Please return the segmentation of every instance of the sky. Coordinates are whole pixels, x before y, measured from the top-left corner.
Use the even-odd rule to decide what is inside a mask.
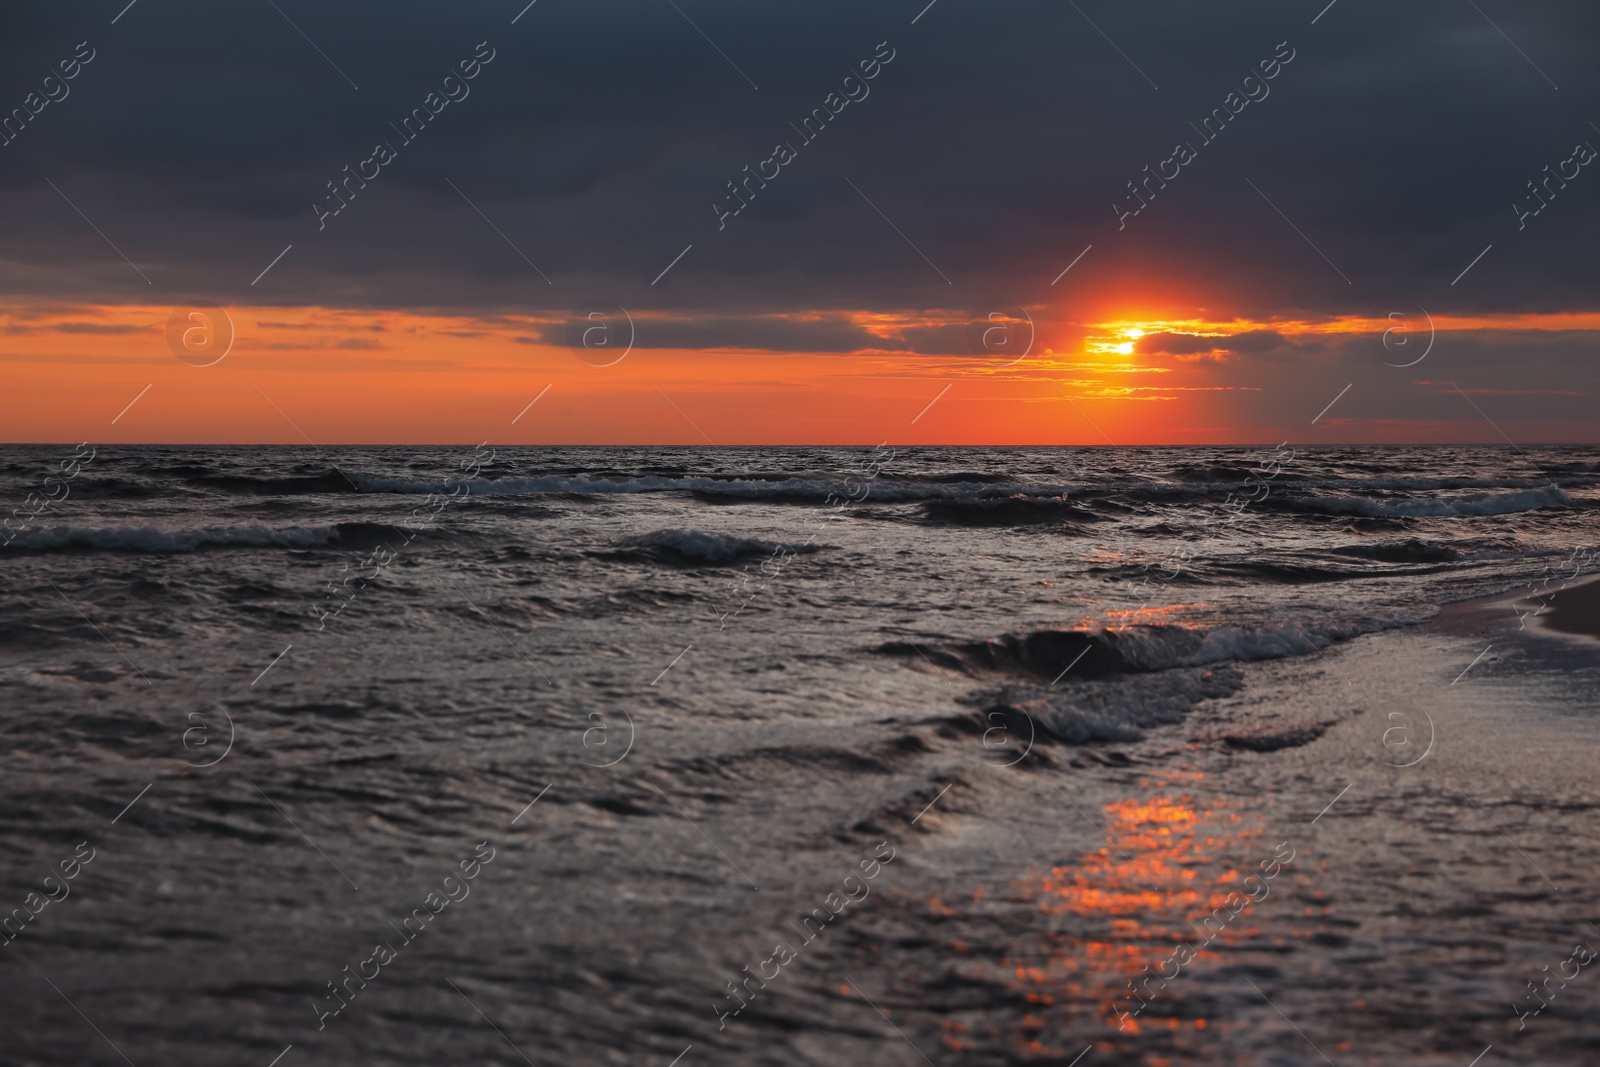
[[[1600,7],[1577,0],[1239,0],[1229,3],[844,0],[514,0],[470,3],[101,0],[55,5],[6,3],[0,56],[0,416],[3,440],[179,443],[842,444],[1554,443],[1600,441],[1600,259],[1597,255]]]

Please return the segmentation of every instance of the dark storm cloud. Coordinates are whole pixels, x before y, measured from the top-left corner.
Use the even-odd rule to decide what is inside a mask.
[[[1404,345],[1384,344],[1383,333],[1326,337],[1306,344],[1292,342],[1261,352],[1231,352],[1224,362],[1202,358],[1181,364],[1188,385],[1225,387],[1234,390],[1222,402],[1241,426],[1280,426],[1284,435],[1302,441],[1313,433],[1312,420],[1337,397],[1330,418],[1338,421],[1321,425],[1333,441],[1351,439],[1336,428],[1348,420],[1396,425],[1409,420],[1443,420],[1473,426],[1466,438],[1500,440],[1503,429],[1524,445],[1534,439],[1521,437],[1517,424],[1550,421],[1575,424],[1593,421],[1595,395],[1600,392],[1600,332],[1519,330],[1429,331],[1420,319]]]
[[[1531,311],[1593,307],[1600,277],[1589,236],[1600,213],[1600,174],[1581,174],[1520,231],[1512,204],[1580,141],[1600,142],[1582,107],[1594,94],[1600,13],[1588,0],[1490,6],[1513,47],[1471,4],[1343,0],[1311,24],[1324,2],[1080,4],[1125,58],[1071,6],[1032,0],[986,6],[943,0],[911,24],[925,2],[744,4],[726,0],[558,2],[487,4],[281,2],[314,47],[269,4],[145,3],[110,3],[18,7],[0,44],[0,108],[19,108],[87,40],[95,56],[0,152],[8,248],[0,279],[17,299],[264,302],[556,312],[597,297],[633,308],[720,313],[727,321],[682,329],[679,340],[737,344],[738,316],[800,309],[973,307],[988,301],[1066,306],[1128,294],[1184,299],[1218,313],[1382,314],[1420,302],[1437,311]],[[1192,129],[1285,41],[1295,59],[1208,145]],[[895,56],[810,144],[792,128],[887,40]],[[495,58],[407,145],[393,129],[485,41]],[[1183,142],[1199,154],[1123,231],[1112,205]],[[312,205],[386,141],[397,157],[320,231]],[[785,142],[797,155],[720,231],[715,205]],[[849,329],[768,326],[745,347],[854,344]],[[1094,249],[1053,289],[1048,282],[1090,243]],[[1456,287],[1449,282],[1490,243],[1494,247]],[[253,288],[249,282],[291,242],[294,248]],[[654,287],[649,283],[691,243],[694,247]],[[943,340],[907,338],[915,349],[951,347]]]
[[[1136,341],[1136,350],[1145,354],[1160,354],[1180,356],[1208,353],[1219,353],[1235,355],[1258,355],[1292,350],[1310,352],[1320,352],[1326,347],[1322,342],[1314,339],[1294,342],[1275,330],[1250,330],[1227,336],[1209,336],[1180,333],[1151,333]]]
[[[55,324],[51,329],[57,332],[72,334],[95,334],[110,335],[129,334],[146,332],[147,328],[138,326],[121,324],[102,324],[71,322]]]
[[[1199,335],[1176,333],[1154,333],[1139,339],[1136,345],[1136,350],[1145,354],[1163,354],[1180,356],[1216,352],[1225,339]]]
[[[730,316],[702,315],[689,320],[653,319],[636,322],[634,347],[662,349],[731,349],[748,351],[846,353],[870,349],[905,350],[908,346],[903,340],[881,338],[842,318],[830,317],[819,320],[793,320],[767,316]],[[567,345],[569,328],[563,323],[540,328],[536,337],[527,338],[528,343]]]

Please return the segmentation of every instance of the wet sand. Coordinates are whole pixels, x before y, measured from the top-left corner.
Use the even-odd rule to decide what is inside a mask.
[[[1563,633],[1581,635],[1600,640],[1600,579],[1592,579],[1560,589],[1550,600],[1547,609],[1537,616],[1544,627]]]

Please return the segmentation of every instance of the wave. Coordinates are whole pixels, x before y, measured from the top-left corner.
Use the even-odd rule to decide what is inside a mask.
[[[1532,488],[1551,485],[1550,480],[1543,477],[1492,477],[1440,477],[1399,476],[1386,478],[1364,479],[1335,478],[1302,482],[1303,486],[1315,488],[1349,488],[1369,490],[1408,490],[1431,491],[1470,489],[1511,489]],[[1569,481],[1579,484],[1588,484],[1592,479],[1573,478]]]
[[[789,545],[761,540],[682,529],[666,529],[630,538],[620,543],[621,555],[632,555],[672,562],[689,563],[723,563],[756,556],[772,556],[779,553],[791,554],[816,552],[817,546],[812,544]]]
[[[1450,545],[1426,542],[1413,538],[1408,540],[1334,547],[1330,551],[1335,554],[1379,562],[1394,563],[1434,563],[1461,561],[1465,556],[1458,548]]]
[[[976,677],[1023,676],[978,699],[986,740],[994,733],[1020,741],[1051,740],[1069,745],[1139,741],[1148,729],[1182,722],[1196,703],[1237,693],[1244,681],[1238,662],[1284,658],[1319,651],[1336,641],[1356,636],[1359,630],[1289,626],[1260,629],[1222,627],[1208,630],[1169,626],[1134,627],[1124,630],[1043,630],[926,650],[907,642],[885,643],[877,652],[916,658],[963,670]],[[1317,732],[1262,748],[1314,741]]]
[[[187,479],[189,485],[245,495],[294,495],[335,494],[360,492],[359,475],[346,476],[333,468],[322,474],[273,478],[238,475],[206,475]]]
[[[392,527],[382,524],[357,522],[325,527],[270,527],[262,524],[182,530],[161,529],[149,526],[77,527],[54,527],[22,531],[10,544],[11,551],[38,552],[83,550],[152,553],[185,553],[207,548],[311,548],[334,544],[362,547],[387,534],[391,543],[399,538]]]
[[[1236,693],[1243,683],[1242,674],[1235,668],[1221,667],[1209,670],[1174,670],[1163,674],[1125,677],[1113,685],[1050,687],[1035,685],[1007,685],[984,709],[985,740],[999,727],[1007,741],[1030,742],[1047,739],[1074,746],[1102,742],[1131,742],[1143,739],[1147,729],[1182,722],[1196,703]]]
[[[1548,485],[1543,488],[1499,493],[1481,493],[1439,498],[1388,498],[1308,496],[1291,498],[1291,506],[1331,514],[1351,514],[1383,518],[1455,517],[1511,514],[1555,507],[1574,507],[1573,499],[1561,489]]]
[[[1295,561],[1270,562],[1258,560],[1228,561],[1207,562],[1202,568],[1207,577],[1203,581],[1205,585],[1225,575],[1251,582],[1263,582],[1285,585],[1295,585],[1343,581],[1356,577],[1373,577],[1375,572],[1353,566],[1342,569]],[[1380,574],[1411,574],[1417,571],[1400,570],[1376,572]]]
[[[68,499],[75,496],[97,499],[148,499],[166,496],[170,490],[157,481],[112,475],[95,476],[85,473],[69,483]]]
[[[1037,486],[1002,483],[887,481],[852,481],[794,477],[776,478],[726,478],[702,476],[664,477],[660,476],[606,477],[580,475],[476,480],[461,483],[471,495],[611,495],[686,492],[703,497],[779,501],[786,500],[820,503],[849,496],[861,503],[905,503],[947,499],[1028,496],[1058,497],[1066,493],[1066,486]],[[352,475],[353,480],[364,492],[421,493],[451,491],[444,483]]]
[[[1005,483],[981,474],[961,475],[957,481],[941,475],[928,480],[866,481],[772,474],[753,474],[736,477],[608,473],[451,481],[387,476],[330,470],[323,474],[276,478],[248,476],[211,476],[188,479],[192,485],[249,495],[456,493],[485,496],[579,496],[685,492],[711,497],[811,501],[820,502],[844,496],[859,497],[861,486],[868,491],[862,501],[912,502],[940,498],[1022,494],[1060,496],[1067,486],[1039,486]]]
[[[1248,468],[1210,465],[1182,468],[1166,475],[1146,478],[1127,472],[1108,480],[1041,483],[975,471],[943,472],[865,480],[813,471],[751,471],[736,475],[695,475],[671,469],[633,472],[613,469],[465,480],[363,473],[331,467],[320,472],[278,476],[206,474],[184,477],[183,483],[193,488],[256,496],[464,493],[480,496],[542,496],[567,498],[658,493],[685,493],[714,502],[760,501],[818,503],[849,497],[861,503],[953,503],[952,517],[971,502],[1013,499],[1047,502],[1070,494],[1079,498],[1125,497],[1148,502],[1221,501],[1228,493],[1244,490],[1260,472]],[[1316,510],[1364,513],[1359,497],[1344,497],[1340,492],[1440,493],[1484,489],[1486,495],[1514,496],[1517,491],[1554,490],[1552,483],[1538,478],[1392,476],[1366,480],[1284,471],[1270,484],[1272,502],[1295,501],[1295,494],[1331,491],[1334,495],[1309,497],[1326,503],[1309,505]],[[1399,509],[1401,514],[1434,514],[1426,500],[1420,503],[1381,501],[1371,507]],[[1558,484],[1588,487],[1596,481],[1592,474],[1568,472]],[[126,495],[149,495],[151,487],[126,485]]]
[[[1200,482],[1218,484],[1241,482],[1250,477],[1260,478],[1264,471],[1260,467],[1250,466],[1237,466],[1225,464],[1209,464],[1196,466],[1180,465],[1172,471],[1171,476],[1185,482]]]
[[[1044,497],[1016,494],[1008,497],[965,497],[924,501],[922,505],[925,514],[929,519],[954,525],[976,527],[1060,524],[1086,520],[1094,521],[1096,517],[1070,504],[1064,495]]]
[[[1356,636],[1360,631],[1353,627],[1304,627],[1292,624],[1262,629],[1226,627],[1204,629],[1175,626],[1138,626],[1115,630],[1039,630],[1003,635],[985,641],[950,645],[934,650],[934,660],[976,676],[993,672],[1031,674],[1051,681],[1069,674],[1076,679],[1102,679],[1117,675],[1153,672],[1236,661],[1250,661],[1283,658],[1317,652],[1336,641]],[[910,642],[888,642],[876,648],[879,653],[916,657],[925,653]]]

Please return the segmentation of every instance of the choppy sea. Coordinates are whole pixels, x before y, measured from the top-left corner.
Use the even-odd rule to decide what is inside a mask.
[[[1600,980],[1582,969],[1534,1015],[1517,1016],[1528,985],[1600,937],[1594,767],[1600,643],[1539,631],[1542,603],[1596,569],[1600,449],[1448,447],[963,448],[133,447],[84,444],[0,449],[2,777],[0,911],[18,909],[0,937],[6,1063],[410,1064],[1013,1063],[1462,1064],[1490,1044],[1545,1064],[1591,1063],[1600,1051]]]

